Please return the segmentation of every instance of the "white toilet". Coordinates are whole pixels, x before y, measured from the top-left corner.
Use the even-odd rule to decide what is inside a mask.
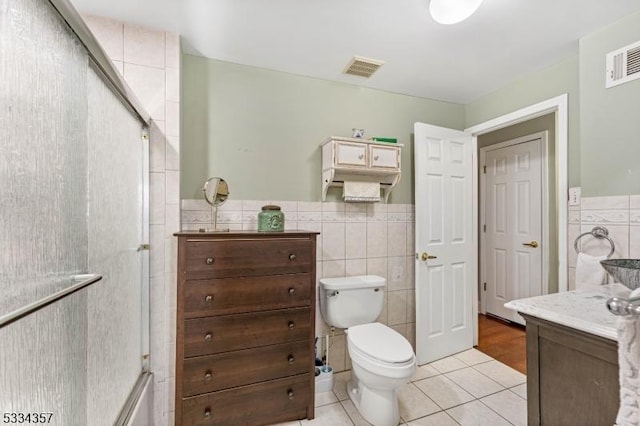
[[[394,330],[380,323],[375,322],[382,310],[386,280],[382,277],[370,275],[339,278],[320,278],[320,303],[322,316],[329,325],[347,329],[347,345],[352,364],[352,378],[347,388],[349,396],[363,417],[374,426],[397,426],[400,420],[396,390],[411,379],[416,369],[415,355],[410,343],[401,335]]]

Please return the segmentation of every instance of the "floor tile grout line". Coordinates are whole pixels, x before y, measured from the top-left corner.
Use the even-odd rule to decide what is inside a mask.
[[[442,372],[432,365],[434,363],[425,364],[425,366],[430,366],[437,374],[415,380],[411,379],[406,383],[413,385],[440,410],[409,420],[401,416],[401,424],[404,425],[423,418],[435,415],[439,413],[443,413],[453,420],[457,424],[461,424],[448,412],[457,407],[477,401],[511,425],[514,425],[508,419],[487,405],[482,399],[495,395],[502,392],[508,391],[522,400],[528,401],[512,389],[527,384],[525,375],[525,381],[511,386],[506,386],[496,380],[487,374],[475,368],[477,366],[495,361],[499,364],[508,367],[521,374],[520,372],[495,359],[491,359],[476,363],[470,364],[452,355],[451,357],[465,365],[464,367],[456,368],[446,372]],[[433,378],[442,376],[469,394],[474,399],[457,404],[450,407],[444,408],[425,393],[416,383]],[[465,388],[446,375],[466,368],[472,368],[479,373],[498,384],[502,389],[477,397],[470,392]],[[331,391],[336,400],[315,408],[323,407],[338,403],[351,423],[355,426],[355,422],[346,409],[344,403],[349,400],[348,394],[345,399],[341,399],[333,388]]]
[[[442,411],[446,411],[459,406],[470,403],[474,401],[480,401],[480,399],[488,397],[504,391],[510,391],[510,388],[505,388],[501,390],[494,392],[488,394],[480,397],[475,396],[458,384],[449,379],[450,380],[474,398],[473,400],[468,401],[458,404],[452,406],[447,408],[444,408],[425,393],[420,387],[416,386],[422,393],[438,407],[440,408],[440,411],[435,412],[428,415],[432,415]],[[519,395],[515,394],[515,392],[511,392],[525,401],[527,401]],[[426,415],[422,417],[427,417]]]
[[[354,420],[349,413],[349,412],[344,405],[342,401],[338,401],[338,402],[344,411],[347,416],[347,417],[351,422],[353,426],[355,426],[355,422]],[[347,401],[346,399],[345,401]]]
[[[494,410],[482,401],[483,400],[478,399],[478,401],[490,410],[497,414],[498,416],[502,418],[508,423],[515,426],[514,424],[505,417],[496,411]]]
[[[494,378],[482,373],[481,371],[474,369],[473,370],[475,371],[503,388],[502,390],[504,390],[508,389],[508,387],[499,382],[495,379]],[[447,376],[445,375],[450,373],[447,373],[444,375],[466,391],[470,393],[472,393],[454,379]],[[476,396],[474,395],[472,394],[472,396]]]
[[[527,382],[527,377],[525,374],[525,381],[512,386],[506,386],[499,382],[494,378],[490,376],[486,373],[480,370],[478,370],[474,368],[474,370],[488,378],[492,380],[506,388],[509,389],[512,387],[518,386],[522,384]],[[517,373],[517,370],[513,370],[516,371]]]
[[[523,383],[508,387],[503,386],[503,389],[478,397],[472,394],[458,384],[453,382],[468,393],[475,399],[454,405],[448,408],[444,408],[432,399],[423,391],[411,381],[409,383],[413,384],[420,392],[437,406],[439,410],[424,416],[409,420],[401,416],[402,423],[409,423],[419,419],[437,414],[443,412],[453,419],[453,418],[448,412],[448,410],[476,401],[480,402],[486,407],[509,423],[513,425],[510,421],[483,402],[482,399],[505,391],[508,391],[512,393],[522,400],[526,401],[526,399],[511,390],[513,388],[522,385]],[[337,400],[320,406],[321,407],[337,403],[341,404],[340,405],[351,422],[355,425],[355,423],[344,406],[344,401],[349,401],[349,397],[341,401],[336,394],[332,391]],[[445,373],[439,375],[444,375]]]

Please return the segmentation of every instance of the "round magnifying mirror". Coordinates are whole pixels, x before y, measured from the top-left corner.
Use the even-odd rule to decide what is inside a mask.
[[[225,180],[219,177],[212,177],[205,182],[203,189],[204,197],[207,202],[211,205],[217,207],[223,204],[227,199],[229,195],[229,190],[228,185]]]

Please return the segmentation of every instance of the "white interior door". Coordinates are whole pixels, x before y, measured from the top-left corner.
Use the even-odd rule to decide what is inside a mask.
[[[544,163],[542,138],[505,146],[488,147],[485,154],[486,175],[485,180],[485,245],[482,258],[486,289],[486,312],[524,325],[524,319],[514,311],[504,307],[505,303],[515,299],[542,295],[542,244],[543,167]]]
[[[418,364],[424,364],[470,348],[473,344],[474,331],[473,310],[474,291],[477,287],[477,261],[474,231],[472,137],[467,133],[416,122],[414,147],[415,153],[416,255],[416,346]]]

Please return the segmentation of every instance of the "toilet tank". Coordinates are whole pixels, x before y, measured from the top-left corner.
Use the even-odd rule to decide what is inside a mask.
[[[386,278],[373,275],[357,276],[334,278],[320,278],[320,305],[323,318],[331,327],[346,328],[357,325],[374,322],[381,315],[384,298],[384,288],[386,284]]]

